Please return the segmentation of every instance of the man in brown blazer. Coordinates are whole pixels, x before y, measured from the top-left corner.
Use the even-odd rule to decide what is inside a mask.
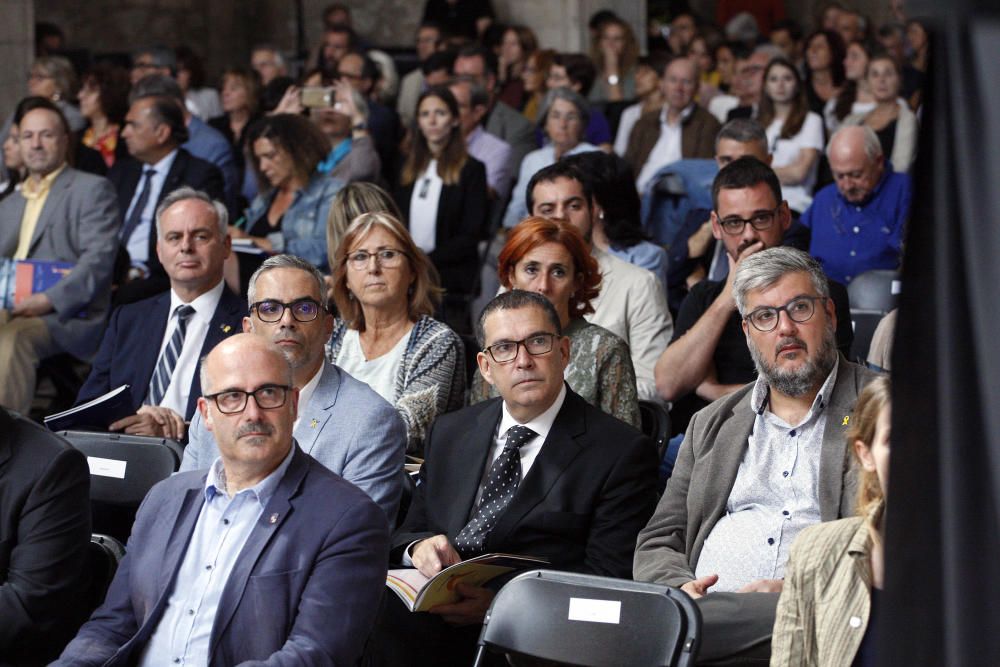
[[[697,90],[699,77],[696,63],[688,58],[675,58],[667,66],[662,76],[660,86],[665,103],[662,109],[647,112],[638,119],[631,133],[624,158],[629,163],[637,177],[637,186],[641,194],[661,167],[684,158],[712,158],[714,154],[714,142],[721,125],[709,112],[694,103],[694,96]]]
[[[852,515],[856,479],[847,453],[845,436],[859,391],[875,374],[837,355],[835,339],[836,316],[825,276],[816,261],[800,250],[780,246],[755,253],[741,262],[734,277],[734,294],[746,339],[759,374],[757,381],[713,403],[692,417],[672,475],[653,517],[638,537],[633,572],[635,579],[680,587],[699,601],[705,623],[701,657],[706,660],[737,654],[766,657],[789,546],[806,525]]]

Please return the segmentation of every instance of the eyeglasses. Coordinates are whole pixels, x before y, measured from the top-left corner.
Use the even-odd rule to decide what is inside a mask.
[[[746,219],[735,216],[730,216],[719,220],[719,223],[725,233],[732,235],[737,235],[743,233],[746,224],[750,224],[756,231],[764,231],[771,227],[777,213],[781,207],[780,203],[775,209],[756,213],[751,217]]]
[[[306,297],[290,303],[285,303],[275,300],[262,300],[251,305],[251,311],[256,310],[258,318],[263,322],[272,323],[280,321],[286,309],[290,309],[294,319],[299,322],[308,322],[317,319],[321,310],[321,306],[316,300]]]
[[[356,270],[363,270],[367,268],[371,259],[375,258],[376,264],[384,268],[394,268],[399,266],[406,255],[404,251],[392,248],[384,248],[372,253],[364,250],[360,250],[350,253],[347,257],[347,261],[351,267]]]
[[[828,297],[808,296],[801,296],[791,300],[783,306],[777,307],[761,307],[756,309],[743,318],[748,321],[758,330],[762,332],[770,332],[776,328],[782,311],[786,312],[792,322],[803,323],[811,319],[815,312],[815,305],[817,301],[826,301]]]
[[[252,395],[258,407],[265,410],[280,408],[285,404],[290,387],[285,385],[264,385],[250,392],[239,390],[228,390],[209,395],[205,395],[204,398],[213,400],[219,411],[224,414],[236,414],[244,411],[248,401],[248,397]]]
[[[521,345],[532,356],[542,355],[551,351],[557,334],[547,333],[539,333],[522,340],[514,341],[502,341],[486,347],[483,352],[489,354],[495,363],[507,363],[513,361],[517,356]]]

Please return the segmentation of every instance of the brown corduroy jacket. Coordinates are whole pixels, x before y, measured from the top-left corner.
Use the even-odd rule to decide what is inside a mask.
[[[695,106],[690,114],[682,122],[682,131],[681,150],[682,158],[713,158],[715,139],[721,126],[716,118],[700,106]],[[626,152],[624,157],[637,177],[660,136],[660,115],[663,109],[654,109],[643,114],[636,122],[630,135]]]

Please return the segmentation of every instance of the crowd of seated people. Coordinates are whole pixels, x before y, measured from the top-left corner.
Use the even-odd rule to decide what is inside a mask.
[[[47,27],[22,100],[0,130],[0,282],[19,264],[59,274],[58,281],[0,307],[0,637],[0,660],[23,664],[231,664],[272,659],[280,664],[469,665],[487,609],[503,580],[455,586],[451,603],[413,614],[383,587],[388,568],[413,568],[428,577],[471,557],[499,552],[543,558],[547,567],[674,586],[694,598],[703,619],[700,659],[807,664],[870,663],[883,569],[881,546],[888,447],[888,357],[895,315],[888,315],[869,356],[854,354],[848,285],[867,270],[898,270],[903,257],[929,39],[922,25],[898,13],[883,27],[833,2],[805,26],[786,17],[782,2],[701,18],[685,8],[666,15],[642,54],[632,24],[606,9],[591,17],[589,53],[567,52],[538,38],[544,26],[499,23],[489,0],[429,0],[413,38],[417,66],[408,71],[354,29],[349,6],[335,2],[322,15],[322,39],[306,60],[261,41],[243,62],[226,62],[216,90],[195,48],[137,43],[129,69],[101,56],[77,72]],[[179,473],[153,487],[136,515],[123,560],[101,603],[82,594],[91,587],[82,556],[91,532],[84,461],[62,439],[29,420],[51,412],[36,392],[43,365],[76,376],[76,406],[125,386],[123,413],[98,427],[106,433],[174,440],[184,449]],[[829,624],[826,571],[855,549],[867,555],[862,574],[843,578],[834,613],[862,618],[850,631]],[[645,416],[669,411],[669,444],[658,451]]]

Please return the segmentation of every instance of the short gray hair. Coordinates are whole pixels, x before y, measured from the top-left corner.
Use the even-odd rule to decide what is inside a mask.
[[[747,296],[749,292],[768,288],[776,283],[787,274],[801,272],[807,273],[817,294],[822,297],[829,297],[829,287],[827,278],[820,264],[808,254],[795,248],[781,246],[763,250],[747,257],[740,262],[733,280],[733,295],[741,317],[746,317]]]
[[[770,153],[769,144],[765,130],[757,121],[747,118],[738,118],[729,121],[721,128],[716,137],[715,144],[715,150],[718,154],[719,143],[723,138],[741,143],[748,143],[757,142],[764,148],[765,152]]]
[[[228,212],[225,206],[220,202],[211,198],[207,193],[195,189],[189,186],[183,186],[169,193],[156,208],[154,216],[157,238],[162,238],[161,219],[165,211],[173,205],[179,202],[189,200],[196,200],[204,202],[214,211],[217,220],[219,235],[224,238],[228,233]]]
[[[831,137],[825,149],[825,153],[828,159],[833,145],[837,137],[843,133],[857,129],[862,132],[863,149],[868,160],[873,161],[877,159],[883,155],[883,151],[882,146],[875,131],[870,127],[866,125],[845,125],[836,131]]]
[[[560,87],[549,90],[544,97],[539,110],[538,117],[538,127],[544,131],[544,126],[547,120],[548,114],[552,106],[557,99],[561,99],[569,102],[575,106],[580,117],[582,125],[581,136],[581,141],[585,130],[588,125],[590,117],[589,105],[582,95],[571,89],[566,87]]]
[[[312,276],[316,282],[322,308],[326,310],[328,306],[328,295],[323,275],[316,267],[307,261],[296,256],[287,254],[280,254],[267,258],[252,275],[248,284],[248,309],[256,302],[256,283],[260,276],[270,270],[282,268],[287,268],[301,270]]]
[[[285,59],[280,49],[271,43],[257,43],[251,50],[251,55],[256,52],[265,51],[272,53],[274,57],[274,65],[280,67],[285,66]]]

